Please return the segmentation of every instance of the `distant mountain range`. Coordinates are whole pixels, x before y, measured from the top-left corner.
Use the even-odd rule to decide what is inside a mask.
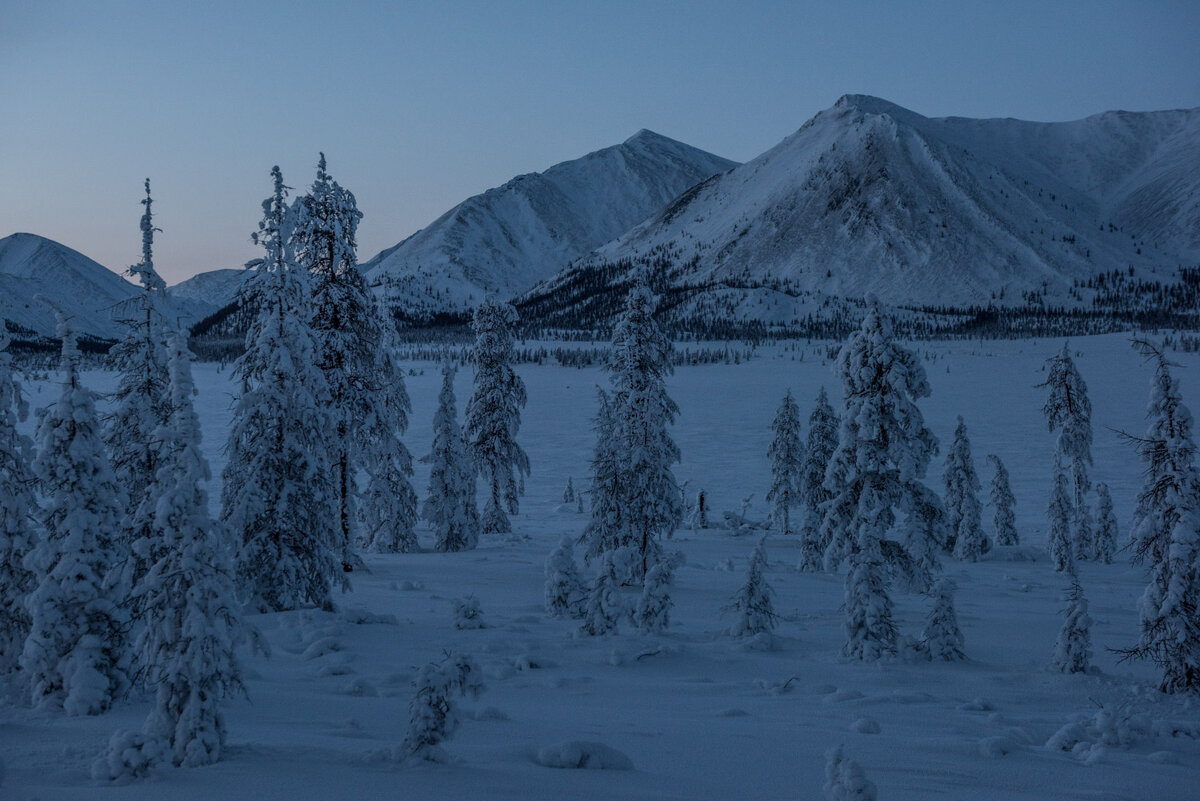
[[[1114,111],[1067,123],[1038,123],[1007,119],[927,118],[878,98],[848,94],[761,156],[741,165],[645,130],[618,145],[530,174],[466,200],[408,238],[360,265],[370,282],[408,325],[459,318],[488,293],[515,300],[526,321],[543,328],[592,328],[609,323],[635,270],[648,270],[675,330],[734,331],[749,325],[782,331],[833,332],[821,322],[854,314],[868,295],[909,313],[943,315],[1036,313],[1124,317],[1139,312],[1196,315],[1200,278],[1200,109],[1136,113]],[[15,328],[52,332],[52,316],[32,299],[39,292],[77,309],[77,320],[94,336],[112,338],[121,333],[111,310],[136,287],[74,250],[29,233],[0,239],[0,314]],[[217,269],[170,288],[181,319],[198,319],[229,305],[246,272]],[[221,311],[224,328],[239,317]]]

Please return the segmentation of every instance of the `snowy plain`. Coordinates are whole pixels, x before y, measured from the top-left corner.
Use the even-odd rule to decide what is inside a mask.
[[[164,769],[143,782],[114,787],[91,780],[88,768],[115,729],[139,729],[149,703],[134,698],[104,716],[71,718],[0,706],[0,798],[9,799],[428,799],[820,799],[826,750],[840,743],[879,788],[879,799],[1082,799],[1180,801],[1200,797],[1200,703],[1160,696],[1153,666],[1120,662],[1108,649],[1134,644],[1144,572],[1120,552],[1114,565],[1082,564],[1080,577],[1091,605],[1094,673],[1061,675],[1049,667],[1066,583],[1043,555],[1053,439],[1041,417],[1043,365],[1063,341],[916,343],[934,391],[920,406],[946,451],[959,413],[966,419],[977,469],[985,486],[991,474],[984,457],[997,452],[1010,471],[1022,546],[996,550],[977,565],[944,559],[944,572],[956,580],[967,662],[944,664],[899,660],[870,664],[842,660],[842,576],[798,573],[799,542],[778,534],[768,538],[769,571],[780,621],[772,650],[754,650],[726,635],[732,619],[721,611],[741,583],[755,538],[719,529],[679,529],[670,545],[687,559],[677,573],[671,626],[664,635],[641,635],[626,624],[615,637],[577,637],[577,623],[545,616],[543,561],[563,535],[578,536],[587,517],[561,501],[568,475],[578,490],[586,487],[596,386],[607,384],[601,370],[526,365],[518,368],[529,389],[520,437],[534,468],[514,526],[520,541],[484,539],[477,551],[368,556],[336,614],[310,610],[251,617],[271,645],[271,657],[243,653],[250,698],[228,704],[229,743],[220,764],[196,769]],[[805,419],[821,384],[837,407],[841,395],[823,343],[764,346],[748,363],[678,368],[667,386],[682,410],[673,432],[683,454],[676,478],[706,492],[716,521],[753,492],[749,516],[764,518],[771,419],[786,388],[795,392]],[[1091,393],[1095,434],[1093,480],[1109,483],[1125,542],[1143,470],[1131,445],[1115,432],[1142,433],[1151,372],[1120,335],[1071,340],[1071,350]],[[449,763],[393,763],[388,754],[404,737],[412,674],[447,649],[473,654],[483,667],[487,689],[478,699],[462,701],[461,727],[444,746]],[[229,373],[206,363],[195,368],[207,457],[219,478],[232,389]],[[1125,744],[1062,751],[1045,745],[1064,725],[1094,716],[1101,708],[1132,717]],[[414,407],[406,443],[417,457],[427,452],[440,376],[432,363],[411,363],[407,384]],[[539,765],[538,752],[577,741],[601,743],[628,756],[632,770],[572,770]],[[487,628],[461,631],[452,626],[452,601],[472,593],[480,600]],[[896,595],[901,634],[917,636],[930,602],[920,596]],[[1200,409],[1200,358],[1175,352],[1185,402]],[[32,406],[45,406],[57,388],[47,381],[29,388]],[[470,392],[470,370],[460,370],[457,386],[460,413]],[[97,391],[110,389],[113,376],[90,372],[85,378]],[[423,498],[428,467],[417,462],[414,486]],[[941,462],[935,459],[926,482],[940,491]],[[422,524],[417,533],[428,548],[432,537]],[[215,512],[218,481],[209,485]]]

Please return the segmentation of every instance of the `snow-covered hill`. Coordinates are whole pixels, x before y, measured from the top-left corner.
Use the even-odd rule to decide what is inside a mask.
[[[655,264],[670,285],[784,286],[797,309],[819,296],[861,297],[871,293],[889,303],[922,305],[1021,304],[1035,295],[1038,302],[1069,303],[1089,300],[1086,292],[1073,291],[1074,283],[1113,269],[1149,280],[1174,280],[1177,268],[1200,260],[1200,109],[1143,113],[1111,112],[1068,123],[1038,123],[1007,119],[927,118],[878,98],[847,95],[762,156],[709,181],[529,294],[533,297],[559,293],[584,280],[594,283],[600,267],[607,281],[621,280],[623,260]],[[736,313],[754,315],[761,300]],[[789,307],[772,313],[786,316],[797,312]]]
[[[643,129],[625,142],[549,168],[544,172],[518,176],[504,185],[463,201],[424,229],[361,265],[369,280],[386,285],[381,289],[408,313],[418,317],[429,312],[466,309],[491,292],[507,298],[524,291],[595,248],[620,235],[695,184],[737,165],[733,162]]]
[[[0,319],[42,336],[52,336],[56,329],[54,312],[37,297],[43,296],[71,315],[75,327],[80,334],[102,339],[118,339],[123,333],[121,304],[140,291],[136,285],[76,250],[49,239],[30,233],[16,233],[0,240]],[[172,298],[173,314],[180,323],[193,322],[211,311],[207,304],[198,303],[187,297]]]
[[[218,269],[197,274],[169,288],[169,293],[174,301],[190,304],[201,317],[211,314],[233,302],[239,287],[253,272],[243,269]]]

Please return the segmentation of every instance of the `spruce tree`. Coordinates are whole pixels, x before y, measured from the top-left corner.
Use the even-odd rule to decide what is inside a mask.
[[[38,511],[31,465],[32,442],[18,430],[18,424],[26,419],[28,408],[20,386],[13,373],[11,355],[7,351],[11,337],[0,330],[0,677],[17,669],[20,654],[30,630],[31,621],[26,599],[37,585],[37,574],[24,563],[38,540],[36,517]]]
[[[1197,472],[1192,415],[1183,402],[1177,379],[1170,373],[1170,365],[1161,352],[1144,342],[1138,345],[1155,366],[1148,409],[1149,427],[1144,437],[1136,440],[1139,453],[1146,465],[1145,483],[1138,497],[1133,530],[1134,560],[1146,563],[1151,577],[1139,603],[1140,635],[1137,645],[1124,651],[1124,656],[1150,659],[1164,671],[1160,689],[1167,693],[1200,692],[1200,476]]]
[[[156,499],[152,530],[159,544],[159,556],[134,592],[144,627],[135,645],[148,672],[146,680],[155,693],[154,706],[144,726],[145,734],[162,742],[172,764],[194,767],[218,761],[225,741],[225,727],[220,701],[243,688],[235,647],[243,638],[240,607],[236,600],[231,567],[220,528],[210,519],[205,485],[209,479],[208,465],[201,451],[201,432],[192,401],[194,390],[185,336],[175,333],[169,345],[171,415],[155,436],[162,444],[159,469],[148,493]]]
[[[309,604],[331,610],[333,586],[349,587],[341,566],[338,515],[328,447],[330,395],[323,373],[317,367],[310,325],[308,277],[295,264],[290,243],[293,220],[280,170],[273,168],[274,192],[263,204],[264,217],[252,239],[266,250],[265,257],[250,264],[257,271],[243,286],[245,304],[258,310],[246,337],[246,349],[233,368],[239,387],[226,449],[228,458],[223,477],[221,520],[236,543],[235,574],[241,600],[256,611],[281,611]]]
[[[1019,537],[1015,525],[1015,515],[1014,511],[1015,499],[1010,486],[1009,475],[999,456],[992,454],[987,457],[993,466],[994,473],[990,488],[989,502],[994,508],[994,520],[996,543],[1003,546],[1019,545]]]
[[[596,435],[594,455],[591,461],[590,518],[579,540],[584,547],[584,562],[589,563],[603,554],[620,546],[624,529],[622,509],[623,478],[620,444],[617,439],[613,408],[609,395],[602,390],[598,390],[598,409],[592,425]]]
[[[674,559],[664,558],[654,565],[646,575],[642,595],[638,600],[634,610],[634,623],[642,632],[653,633],[664,631],[669,625],[670,611],[674,604],[670,594],[674,579]]]
[[[547,613],[553,617],[576,617],[581,613],[584,601],[585,591],[574,557],[572,538],[568,536],[562,538],[559,544],[546,560],[545,567],[545,601]]]
[[[486,482],[488,495],[482,518],[483,533],[507,533],[512,530],[507,514],[518,514],[519,496],[524,493],[524,478],[530,471],[528,456],[516,441],[520,425],[520,413],[526,402],[525,385],[513,368],[513,331],[518,315],[511,305],[497,302],[489,297],[475,311],[471,327],[477,339],[470,355],[475,367],[474,390],[466,406],[464,431],[475,466]]]
[[[826,782],[823,787],[826,801],[877,801],[877,789],[874,783],[867,779],[863,770],[858,763],[844,755],[844,746],[840,745],[826,753]]]
[[[631,555],[626,547],[618,549],[606,551],[601,556],[596,575],[589,589],[585,604],[581,632],[594,637],[616,632],[620,619],[627,613],[621,592],[622,574],[625,563],[629,561]]]
[[[678,413],[678,407],[667,393],[665,380],[673,370],[671,358],[672,346],[653,318],[656,302],[644,274],[639,274],[627,298],[623,312],[614,328],[611,362],[608,366],[614,387],[612,402],[613,424],[622,472],[621,515],[621,544],[629,546],[638,557],[631,563],[633,581],[640,581],[661,556],[661,538],[671,536],[682,518],[682,499],[671,467],[680,459],[680,452],[668,430]]]
[[[904,576],[908,584],[924,590],[929,584],[928,555],[942,544],[913,539],[912,526],[906,541],[894,538],[905,530],[897,525],[897,509],[913,515],[929,489],[921,483],[937,445],[915,401],[931,394],[925,372],[916,355],[894,342],[891,325],[874,303],[859,329],[841,349],[837,362],[844,400],[838,448],[828,466],[825,487],[835,494],[826,506],[821,537],[829,542],[825,562],[835,564],[843,553],[850,561],[845,587],[846,633],[845,655],[869,661],[896,652],[896,633],[888,584],[892,574]]]
[[[978,561],[987,546],[981,523],[981,508],[977,494],[981,488],[971,456],[970,445],[965,424],[960,415],[952,445],[945,464],[944,477],[945,494],[944,503],[955,558],[966,561]]]
[[[822,569],[827,543],[822,539],[821,532],[824,505],[831,499],[832,494],[824,485],[826,468],[832,459],[838,444],[839,418],[828,400],[826,389],[821,387],[814,407],[809,417],[807,444],[801,469],[800,502],[802,521],[801,558],[799,568],[804,571],[818,571]]]
[[[356,244],[357,227],[362,217],[353,194],[339,185],[327,172],[325,156],[321,152],[316,177],[308,193],[295,202],[295,222],[290,235],[297,265],[311,276],[311,323],[315,359],[328,384],[330,425],[329,432],[330,471],[336,514],[338,548],[343,568],[350,571],[356,561],[352,553],[358,519],[356,477],[365,464],[364,452],[370,448],[365,424],[379,391],[376,356],[381,346],[380,322],[367,284],[357,265]]]
[[[764,500],[772,505],[772,514],[776,527],[784,534],[794,534],[791,513],[791,508],[798,505],[803,477],[804,443],[801,437],[799,409],[789,388],[772,423],[773,439],[768,451],[768,457],[771,462],[772,484]]]
[[[410,719],[408,729],[399,755],[401,759],[416,757],[432,761],[444,761],[446,757],[438,745],[452,735],[459,723],[454,698],[458,696],[477,697],[484,689],[479,666],[471,656],[447,652],[441,661],[427,663],[419,670],[413,682],[414,693],[409,705]]]
[[[129,588],[122,579],[120,542],[123,498],[105,451],[95,409],[96,395],[81,384],[75,335],[60,318],[62,390],[40,419],[37,436],[39,450],[32,466],[45,499],[42,520],[45,535],[27,560],[38,574],[39,584],[29,597],[30,629],[20,660],[35,706],[61,709],[70,715],[90,715],[105,711],[128,690],[126,628],[129,622],[123,608]]]
[[[435,549],[441,552],[473,549],[477,546],[480,526],[476,502],[475,472],[457,420],[456,401],[453,384],[456,370],[448,362],[442,368],[443,382],[433,423],[434,437],[430,458],[431,465],[427,495],[422,508],[422,515],[433,527],[435,538]]]
[[[1070,539],[1071,513],[1071,502],[1068,490],[1068,480],[1063,470],[1055,469],[1053,490],[1047,512],[1049,528],[1047,546],[1049,555],[1056,572],[1074,570],[1074,562],[1075,552]]]
[[[1096,484],[1095,488],[1097,496],[1097,524],[1095,540],[1096,549],[1095,554],[1095,559],[1106,564],[1111,564],[1116,551],[1118,538],[1118,523],[1114,512],[1112,498],[1107,484],[1101,482]]]
[[[965,658],[963,635],[960,630],[954,605],[955,584],[952,579],[942,578],[935,582],[930,593],[934,599],[934,603],[921,636],[920,642],[921,650],[931,661],[958,661]]]
[[[395,341],[394,326],[384,319],[380,309],[380,318],[386,332],[381,338],[381,345],[376,354],[375,380],[377,387],[373,402],[363,425],[364,443],[367,450],[366,469],[368,479],[361,511],[363,528],[360,543],[372,552],[391,553],[416,551],[418,545],[414,529],[418,516],[418,500],[411,481],[413,473],[412,457],[402,438],[408,427],[411,405],[401,369],[394,359]]]
[[[765,576],[767,566],[766,545],[765,534],[757,544],[750,557],[745,581],[734,597],[730,606],[737,616],[730,630],[731,637],[751,637],[762,635],[769,637],[775,626],[776,618],[772,598],[774,593]]]
[[[1070,572],[1072,585],[1064,597],[1067,606],[1063,609],[1064,621],[1055,645],[1054,656],[1054,665],[1060,671],[1066,673],[1078,673],[1087,671],[1092,653],[1090,631],[1091,620],[1088,614],[1088,605],[1077,575],[1072,568]]]
[[[126,493],[126,517],[122,525],[124,540],[131,545],[132,558],[128,580],[135,584],[148,567],[154,556],[149,552],[154,546],[150,533],[155,501],[145,492],[157,473],[160,444],[155,438],[155,432],[165,421],[169,412],[167,356],[163,345],[170,326],[165,317],[166,285],[155,269],[153,258],[154,228],[149,178],[146,179],[140,228],[142,233],[142,260],[128,269],[128,273],[139,281],[142,290],[117,309],[127,333],[112,349],[111,354],[119,376],[114,398],[114,410],[106,421],[105,440],[118,484]]]
[[[1092,442],[1091,405],[1087,393],[1087,387],[1070,357],[1068,347],[1065,343],[1062,352],[1048,360],[1048,378],[1041,386],[1049,388],[1049,396],[1043,409],[1050,431],[1058,431],[1055,447],[1055,462],[1070,471],[1071,529],[1069,538],[1077,559],[1090,559],[1094,550],[1091,515],[1086,500],[1086,493],[1091,489],[1087,470],[1092,463],[1091,446]]]

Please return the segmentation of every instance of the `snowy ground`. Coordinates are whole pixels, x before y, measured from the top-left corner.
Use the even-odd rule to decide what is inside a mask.
[[[77,719],[0,706],[0,797],[6,799],[332,799],[336,798],[641,799],[820,799],[825,750],[841,742],[879,788],[879,799],[1196,799],[1200,791],[1200,706],[1156,695],[1152,666],[1120,663],[1106,648],[1130,645],[1136,637],[1136,602],[1146,579],[1122,554],[1112,566],[1084,564],[1080,572],[1092,611],[1096,672],[1066,677],[1048,669],[1065,584],[1042,555],[1052,439],[1041,417],[1043,364],[1062,341],[1002,343],[920,343],[935,394],[921,404],[930,427],[948,445],[958,413],[966,418],[981,479],[990,479],[985,454],[999,453],[1011,473],[1023,546],[979,564],[945,563],[959,585],[958,605],[969,661],[956,664],[847,662],[840,659],[842,578],[797,573],[798,543],[779,535],[769,539],[769,575],[783,619],[773,651],[750,651],[724,634],[732,621],[720,612],[742,580],[753,539],[719,530],[679,531],[673,543],[687,558],[678,573],[672,627],[664,636],[575,637],[573,623],[544,617],[543,560],[562,534],[578,535],[585,518],[559,505],[567,476],[585,486],[595,385],[605,380],[599,370],[523,367],[529,395],[521,436],[534,468],[515,528],[524,542],[486,541],[473,553],[369,556],[339,614],[305,611],[252,618],[274,648],[270,658],[247,656],[249,699],[229,705],[230,744],[221,764],[200,769],[163,771],[148,781],[116,788],[91,781],[87,768],[115,728],[139,728],[148,705],[135,700],[102,717]],[[675,434],[684,455],[676,476],[705,491],[716,510],[739,509],[743,497],[754,492],[751,516],[763,516],[770,420],[786,387],[797,393],[805,418],[821,383],[837,403],[836,379],[816,348],[764,351],[747,365],[680,368],[669,386],[682,411]],[[1121,336],[1072,341],[1093,401],[1095,479],[1109,482],[1125,539],[1141,474],[1134,452],[1114,431],[1141,433],[1150,373]],[[446,746],[452,762],[395,765],[384,756],[405,734],[411,674],[446,648],[473,654],[485,668],[487,690],[464,705],[463,725]],[[1130,744],[1066,752],[1044,746],[1059,729],[1101,708],[1134,713]],[[218,476],[230,390],[228,374],[202,364],[196,368],[208,455]],[[634,770],[566,770],[538,765],[538,750],[572,741],[600,742],[629,756]],[[416,364],[407,384],[415,407],[407,443],[418,457],[428,449],[439,376],[430,364]],[[477,594],[489,628],[459,632],[452,627],[451,599]],[[916,636],[928,604],[922,597],[897,596],[902,632]],[[1176,353],[1185,400],[1200,409],[1197,357]],[[460,412],[469,391],[469,373],[458,381]],[[31,400],[43,406],[54,388],[43,384]],[[415,485],[423,496],[426,468],[418,463]],[[940,462],[930,470],[929,483],[940,489]],[[112,378],[90,375],[99,390]],[[1039,561],[1006,561],[1030,553]]]

